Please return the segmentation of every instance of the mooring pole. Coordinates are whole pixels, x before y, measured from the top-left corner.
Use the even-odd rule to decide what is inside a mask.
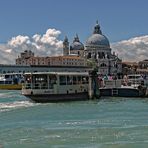
[[[89,90],[88,91],[89,99],[92,99],[94,95],[93,93],[94,91],[93,92],[92,81],[92,77],[93,76],[89,75],[89,89],[88,87]]]

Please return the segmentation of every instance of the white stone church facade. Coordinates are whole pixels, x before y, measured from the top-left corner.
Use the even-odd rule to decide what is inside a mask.
[[[63,42],[63,54],[64,56],[73,55],[81,57],[86,59],[86,61],[93,61],[98,70],[98,73],[104,75],[114,75],[122,73],[122,60],[118,58],[118,56],[113,52],[112,54],[112,48],[111,50],[109,41],[105,35],[103,35],[99,25],[98,22],[97,22],[94,28],[93,34],[86,40],[85,47],[80,41],[78,35],[74,38],[73,43],[69,46],[68,38],[66,36]]]

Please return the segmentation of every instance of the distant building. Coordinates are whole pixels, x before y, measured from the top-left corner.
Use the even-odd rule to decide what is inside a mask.
[[[138,67],[138,63],[134,62],[130,62],[126,61],[127,62],[122,62],[122,71],[123,75],[132,74],[136,74],[137,72]]]
[[[109,41],[105,35],[103,35],[99,25],[98,22],[97,22],[94,28],[93,34],[87,39],[85,46],[84,54],[85,58],[92,61],[93,59],[98,69],[98,73],[101,74],[105,75],[108,74],[117,74],[122,73],[122,60],[118,58],[118,56],[113,53],[112,55],[110,46]]]
[[[84,46],[79,40],[79,38],[77,34],[76,37],[74,39],[73,43],[69,46],[68,38],[66,36],[63,42],[63,56],[59,56],[45,57],[35,57],[33,52],[29,50],[26,50],[20,54],[20,55],[16,60],[16,65],[23,66],[37,65],[38,66],[78,66],[86,66],[86,59],[84,57]]]
[[[86,66],[86,61],[85,59],[78,56],[68,55],[66,56],[61,56],[45,57],[35,57],[33,56],[25,58],[24,57],[20,57],[16,59],[16,65],[21,66],[30,66],[34,65],[39,66]]]
[[[123,68],[122,72],[124,75],[127,74],[139,74],[148,75],[148,60],[144,60],[142,61],[137,62],[139,63],[135,62],[122,62],[122,68]]]
[[[140,61],[138,63],[137,73],[141,74],[148,75],[148,59],[144,59],[146,60]]]
[[[30,50],[26,50],[19,55],[21,56],[18,56],[17,60],[16,58],[16,65],[18,65],[25,66],[30,65],[30,59],[34,57],[34,53]]]
[[[148,69],[148,60],[146,59],[147,60],[139,61],[138,63],[138,67],[142,69]]]
[[[48,65],[53,66],[53,65],[56,66],[87,66],[86,63],[85,59],[78,56],[68,55],[70,56],[66,55],[68,56],[61,56],[53,57],[49,57],[48,61]]]

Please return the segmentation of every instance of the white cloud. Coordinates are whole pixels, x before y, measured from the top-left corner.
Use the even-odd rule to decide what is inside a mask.
[[[25,50],[32,50],[35,54],[37,56],[44,56],[61,55],[62,53],[62,41],[58,39],[58,38],[61,33],[59,30],[53,29],[48,29],[45,34],[42,35],[38,34],[33,35],[33,37],[31,37],[19,35],[15,37],[11,37],[13,38],[6,44],[0,45],[0,63],[3,64],[15,64],[15,60],[19,54]]]
[[[135,37],[128,40],[125,40],[111,44],[111,46],[112,50],[116,52],[123,61],[136,61],[136,62],[141,60],[148,59],[148,35],[144,35],[146,36]]]
[[[0,44],[0,64],[15,64],[15,60],[19,54],[25,50],[32,50],[35,54],[35,56],[44,56],[61,55],[62,53],[62,41],[58,39],[58,38],[61,33],[59,30],[53,29],[48,29],[45,34],[41,35],[42,34],[36,34],[31,37],[18,35],[18,36],[12,38],[7,44]],[[144,35],[146,36],[135,37],[128,40],[125,40],[111,44],[112,51],[115,51],[123,61],[138,61],[146,59],[148,59],[148,35]]]
[[[13,37],[9,42],[8,40],[8,45],[11,47],[16,48],[22,45],[23,44],[28,43],[26,44],[30,43],[29,38],[28,36],[24,36],[18,35],[17,37]]]

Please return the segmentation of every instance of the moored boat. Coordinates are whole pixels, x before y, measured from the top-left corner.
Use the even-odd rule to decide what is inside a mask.
[[[28,73],[24,74],[25,80],[25,82],[22,87],[22,94],[34,101],[37,102],[48,102],[67,101],[86,100],[89,98],[88,95],[89,80],[89,76],[88,73],[72,72],[37,72],[33,73]]]
[[[139,75],[129,75],[123,78],[124,79],[120,79],[114,80],[115,79],[109,80],[105,80],[103,81],[103,85],[104,86],[100,87],[100,95],[103,96],[107,96],[124,97],[144,97],[146,94],[146,87],[144,85],[144,79]]]
[[[21,90],[22,88],[22,84],[24,81],[23,74],[21,73],[7,73],[3,74],[0,74],[0,89],[11,90]]]

